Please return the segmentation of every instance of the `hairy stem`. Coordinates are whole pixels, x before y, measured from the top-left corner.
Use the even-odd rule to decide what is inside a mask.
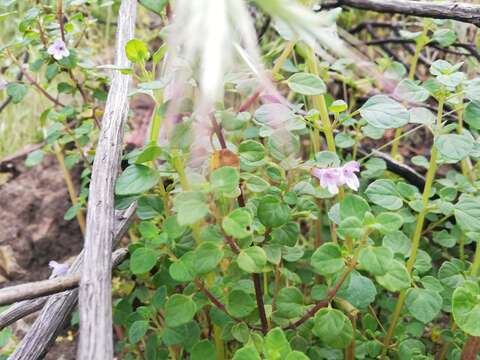
[[[429,27],[425,25],[422,34],[416,44],[415,52],[411,60],[409,73],[408,78],[410,80],[414,80],[418,64],[418,61],[422,50],[426,44],[425,43],[424,38],[427,36]],[[396,158],[398,154],[399,145],[401,136],[403,131],[402,127],[396,129],[394,137],[395,139],[392,145],[391,152],[391,157]]]
[[[409,275],[411,275],[416,258],[420,242],[425,219],[428,212],[428,203],[437,167],[436,160],[437,162],[438,153],[437,149],[434,145],[431,151],[431,155],[424,189],[422,197],[422,204],[423,206],[418,216],[415,231],[412,240],[412,250],[406,266]],[[391,321],[384,342],[384,346],[382,352],[382,359],[385,359],[397,324],[403,307],[406,295],[406,291],[402,290],[399,295]],[[441,129],[444,103],[443,97],[439,102],[439,106],[437,116],[437,131]]]

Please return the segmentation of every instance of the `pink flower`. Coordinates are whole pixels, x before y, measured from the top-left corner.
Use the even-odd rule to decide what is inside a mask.
[[[0,90],[1,90],[5,89],[8,85],[8,82],[4,79],[0,77]]]
[[[55,261],[51,260],[48,265],[52,270],[52,274],[51,272],[50,278],[53,278],[66,275],[69,268],[70,267],[66,264],[59,263]]]
[[[316,177],[320,180],[320,187],[327,188],[329,192],[333,194],[337,194],[339,186],[347,185],[351,190],[357,191],[359,187],[359,181],[357,176],[355,173],[360,171],[360,164],[355,161],[351,161],[342,166],[343,167],[327,168],[323,169],[319,168],[314,168],[312,171],[312,175]]]
[[[66,46],[66,45],[63,40],[59,39],[58,39],[53,42],[53,43],[47,50],[48,54],[52,55],[56,60],[60,60],[70,55],[70,53]]]
[[[360,165],[358,162],[354,161],[350,161],[340,168],[341,175],[342,179],[341,178],[342,183],[347,185],[351,190],[357,191],[359,187],[359,181],[357,175],[354,173],[360,171]]]
[[[311,173],[320,180],[320,184],[322,188],[327,188],[330,193],[334,194],[338,194],[338,187],[342,185],[341,180],[342,175],[338,168],[328,168],[324,169],[314,168]]]

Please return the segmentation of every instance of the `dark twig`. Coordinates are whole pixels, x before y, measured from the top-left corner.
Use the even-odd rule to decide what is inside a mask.
[[[266,316],[265,308],[263,298],[263,294],[261,286],[260,274],[258,273],[254,273],[253,272],[252,277],[254,284],[256,300],[263,333],[266,333],[268,330],[268,322]]]
[[[213,129],[220,143],[222,149],[226,149],[227,148],[225,139],[223,133],[222,129],[219,125],[216,119],[214,114],[210,114],[210,117]]]
[[[404,0],[400,1],[396,0],[325,0],[320,2],[321,8],[326,9],[342,6],[374,11],[382,13],[393,13],[413,16],[442,19],[450,19],[473,24],[480,27],[480,6],[471,4],[451,1],[439,2]]]
[[[455,43],[450,46],[462,48],[469,52],[461,52],[449,49],[441,46],[436,42],[432,42],[426,45],[432,47],[436,49],[444,52],[462,56],[472,56],[480,61],[480,55],[476,49],[474,45],[470,44],[462,43]],[[384,39],[376,39],[369,41],[364,42],[365,45],[379,45],[381,46],[387,44],[415,44],[415,40],[400,38],[386,38]]]
[[[352,34],[355,34],[369,27],[372,28],[399,28],[403,27],[403,24],[390,22],[391,21],[364,21],[366,22],[362,22],[355,26],[347,30]]]
[[[406,67],[408,73],[409,69],[409,66],[403,63],[402,59],[393,51],[386,45],[388,44],[381,44],[380,46],[383,51],[389,56],[396,61],[402,64]],[[370,24],[367,24],[366,27],[367,32],[371,35],[374,40],[371,41],[375,41],[378,40],[375,32]]]
[[[317,303],[298,320],[294,322],[283,328],[284,330],[295,329],[301,325],[316,314],[318,310],[327,306],[331,302],[338,292],[343,284],[355,267],[357,261],[354,261],[345,271],[340,278],[334,287],[328,291],[326,298],[322,300]]]
[[[21,71],[25,77],[30,83],[33,86],[38,90],[49,100],[56,105],[62,107],[66,106],[65,105],[51,95],[41,86],[33,78],[27,71],[22,68],[21,67]]]
[[[240,323],[244,322],[250,329],[255,330],[261,330],[261,329],[251,325],[236,317],[230,314],[223,303],[204,286],[204,283],[197,279],[196,278],[195,282],[197,286],[207,297],[217,308],[223,312],[228,316],[234,320],[235,322]]]

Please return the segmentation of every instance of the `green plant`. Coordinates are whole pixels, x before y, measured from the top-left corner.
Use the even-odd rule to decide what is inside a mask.
[[[118,334],[115,351],[126,359],[348,359],[457,357],[470,336],[480,336],[478,304],[480,256],[478,242],[480,207],[478,172],[479,145],[480,79],[467,77],[461,62],[433,61],[422,80],[415,80],[422,50],[432,41],[448,47],[454,35],[448,25],[427,19],[420,33],[404,33],[416,42],[408,76],[403,65],[390,59],[378,59],[378,69],[398,79],[394,97],[379,92],[362,100],[362,80],[341,60],[329,64],[318,60],[318,44],[336,12],[323,15],[313,32],[308,26],[318,17],[307,9],[279,1],[256,2],[273,17],[281,37],[272,31],[262,41],[262,53],[272,71],[264,71],[256,49],[249,48],[251,24],[246,23],[241,0],[222,5],[226,18],[217,19],[219,27],[196,20],[185,36],[180,30],[185,24],[169,24],[173,40],[153,44],[135,38],[124,49],[133,67],[120,70],[136,79],[131,95],[147,94],[154,103],[146,146],[124,153],[124,168],[115,185],[117,210],[137,202],[137,220],[130,230],[129,259],[119,267],[113,320]],[[47,145],[29,157],[29,165],[35,165],[45,151],[55,151],[61,163],[85,165],[81,195],[71,194],[73,205],[66,217],[80,219],[86,198],[91,152],[84,153],[83,147],[96,144],[96,108],[104,99],[105,76],[81,65],[83,49],[69,48],[48,53],[48,45],[60,36],[73,43],[79,32],[63,33],[34,31],[49,21],[62,23],[49,6],[37,8],[39,17],[25,19],[23,37],[39,54],[25,74],[27,81],[10,82],[8,90],[20,103],[27,87],[36,89],[52,104],[41,116]],[[412,163],[427,174],[422,182],[410,184],[412,170],[377,152],[392,144],[396,156],[402,139],[422,129],[425,133],[424,156],[412,157]],[[212,9],[184,2],[176,17],[191,19],[197,11],[211,20]],[[147,8],[166,18],[167,2],[142,1]],[[86,21],[74,8],[65,29],[82,25]],[[19,47],[13,44],[3,51],[17,67]],[[46,82],[28,81],[31,70],[51,78]],[[49,84],[58,77],[58,95],[51,96]],[[391,141],[379,143],[387,131],[397,134]],[[237,19],[227,16],[234,8]]]

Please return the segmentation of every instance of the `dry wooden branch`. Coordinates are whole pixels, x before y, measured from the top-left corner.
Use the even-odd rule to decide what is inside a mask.
[[[78,287],[80,279],[80,273],[76,273],[68,275],[45,280],[21,284],[1,289],[0,290],[0,305],[8,305],[19,301],[38,298],[72,289]],[[128,249],[122,248],[115,251],[112,256],[112,262],[114,267],[123,261],[128,256]]]
[[[87,226],[84,249],[85,254],[79,291],[80,329],[78,358],[88,360],[113,359],[112,307],[111,290],[111,256],[113,237],[114,203],[114,188],[119,169],[123,138],[123,131],[128,110],[128,94],[131,76],[123,74],[119,71],[114,71],[106,105],[92,171],[87,212]],[[130,67],[130,63],[126,56],[125,47],[128,41],[134,37],[137,0],[122,0],[119,12],[115,54],[115,65],[120,68]]]
[[[80,274],[77,273],[66,276],[41,281],[26,283],[1,289],[0,292],[0,305],[9,305],[19,301],[36,298],[57,293],[77,287],[80,279]]]
[[[383,13],[394,13],[422,17],[442,19],[449,19],[469,23],[480,26],[480,5],[475,5],[467,3],[462,3],[449,1],[443,2],[422,1],[402,0],[325,0],[320,2],[321,7],[325,9],[342,6],[357,8],[357,9],[370,10]]]
[[[54,341],[57,335],[77,303],[78,295],[78,289],[74,289],[58,294],[49,296],[40,314],[29,331],[25,336],[17,347],[14,353],[10,356],[9,360],[35,360],[42,359]],[[127,230],[134,215],[136,206],[133,204],[124,212],[119,212],[116,217],[116,224],[114,228],[115,237],[114,240],[114,246]],[[22,317],[28,315],[28,311],[35,307],[46,297],[30,301],[28,300],[15,305],[16,311],[7,310],[8,316],[1,316],[4,318],[0,320],[0,325],[10,319],[10,324]],[[70,274],[80,271],[84,256],[83,250],[68,270]],[[16,315],[16,320],[11,320]]]

